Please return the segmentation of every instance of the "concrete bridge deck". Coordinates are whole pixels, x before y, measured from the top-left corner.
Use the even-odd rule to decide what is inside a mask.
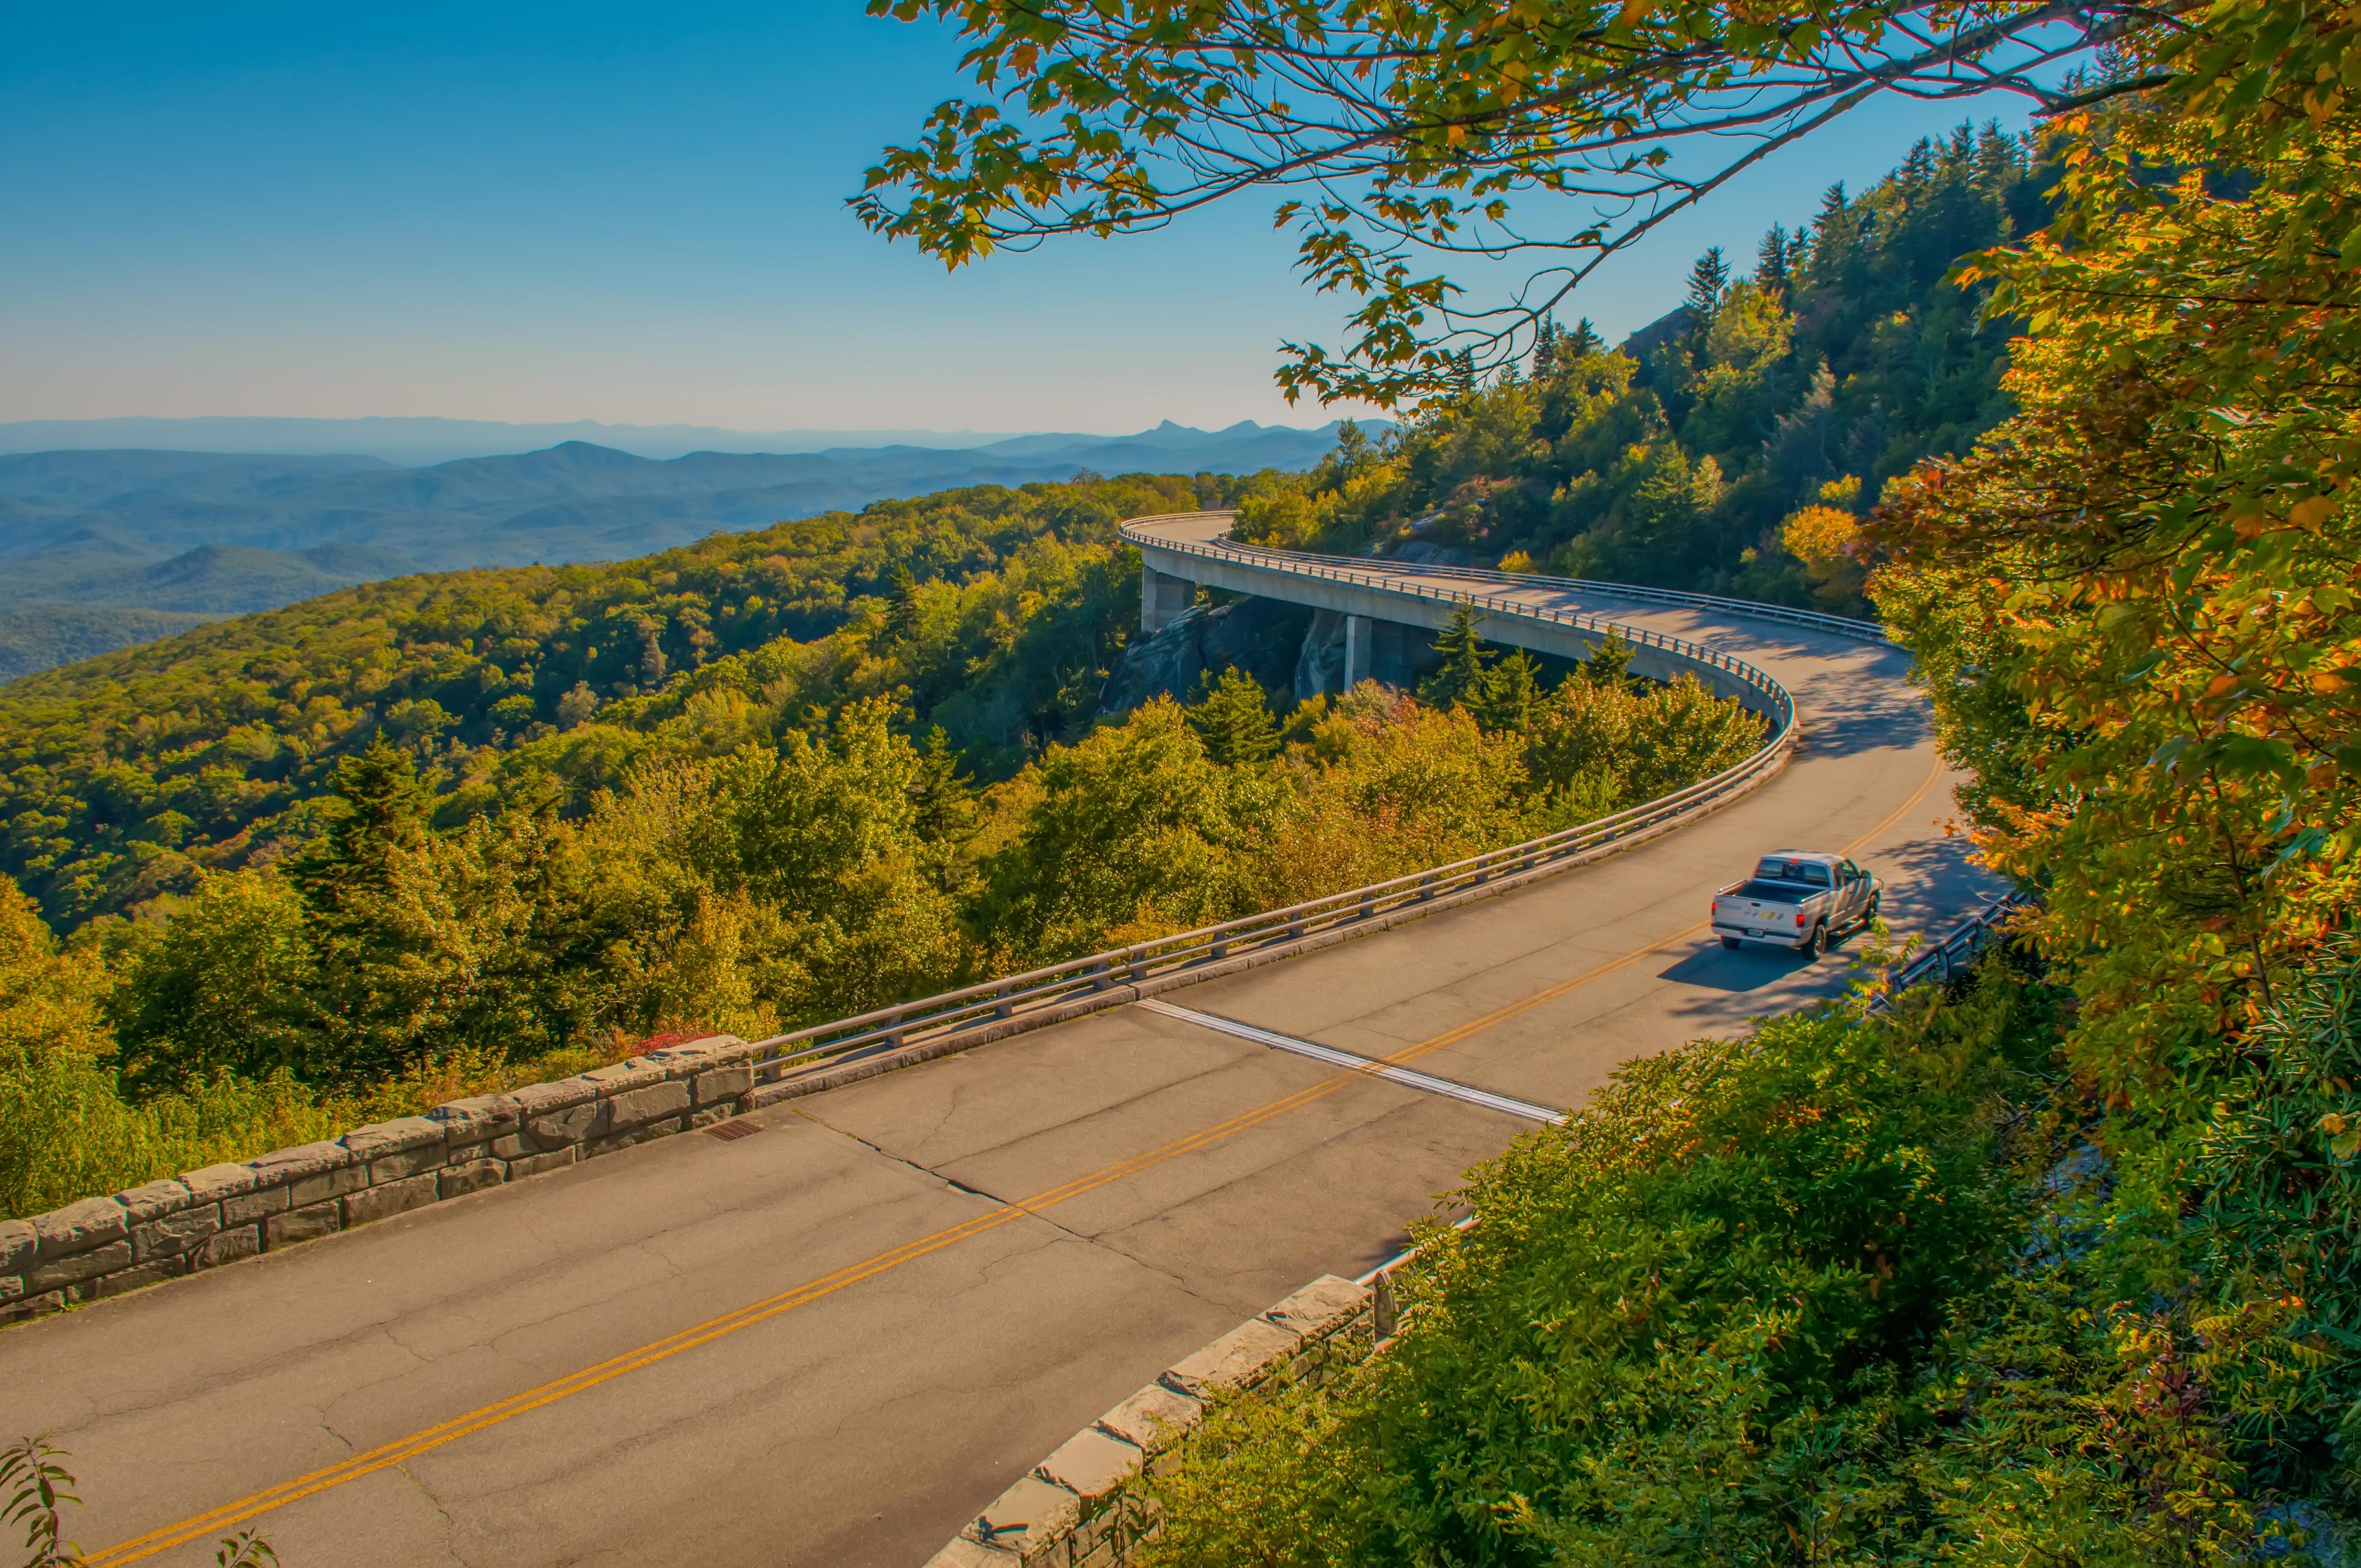
[[[752,1137],[689,1134],[0,1332],[0,1437],[46,1430],[71,1453],[88,1505],[72,1529],[98,1563],[211,1562],[212,1543],[248,1514],[291,1568],[679,1563],[914,1566],[1049,1448],[1162,1367],[1319,1273],[1357,1274],[1397,1249],[1405,1223],[1531,1124],[1502,1113],[1346,1071],[1132,1005],[752,1114]],[[1573,1106],[1620,1063],[1839,989],[1844,959],[1722,950],[1702,927],[1709,894],[1766,848],[1801,843],[1849,851],[1891,880],[1887,915],[1902,932],[1946,924],[1983,887],[1941,822],[1950,792],[1900,651],[1698,609],[1653,608],[1534,585],[1529,590],[1628,622],[1716,642],[1776,674],[1797,697],[1805,740],[1784,773],[1723,812],[1626,854],[1501,897],[1169,997],[1170,1001],[1551,1106]]]

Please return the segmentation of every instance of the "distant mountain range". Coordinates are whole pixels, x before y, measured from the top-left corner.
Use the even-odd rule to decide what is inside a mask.
[[[526,424],[406,416],[355,419],[278,418],[280,417],[123,418],[0,422],[0,455],[72,450],[147,450],[241,455],[365,455],[400,466],[438,465],[461,458],[505,455],[580,441],[647,458],[666,459],[704,452],[730,454],[811,454],[906,446],[938,450],[1041,450],[1131,439],[1148,439],[1171,433],[1183,441],[1218,440],[1241,433],[1309,434],[1283,427],[1264,428],[1250,422],[1219,433],[1186,429],[1169,422],[1145,438],[1108,438],[1085,433],[1018,435],[929,430],[753,432],[687,425],[641,426],[579,421],[566,423]]]
[[[461,458],[502,455],[581,441],[646,457],[666,459],[701,451],[779,454],[899,445],[967,450],[1005,438],[1005,433],[924,430],[752,432],[685,425],[641,426],[586,421],[533,424],[422,417],[317,418],[215,416],[0,422],[0,455],[57,450],[156,450],[245,455],[365,455],[402,466],[434,465]]]
[[[529,452],[402,467],[376,455],[71,449],[0,455],[0,679],[171,634],[203,619],[279,607],[351,584],[423,571],[635,557],[709,535],[950,488],[1069,478],[1079,472],[1235,473],[1310,467],[1334,445],[1335,424],[1309,430],[1242,423],[1213,433],[1167,423],[1132,436],[1024,435],[962,449],[905,444],[791,453],[696,451],[664,461],[577,440]],[[412,422],[250,422],[333,426]]]

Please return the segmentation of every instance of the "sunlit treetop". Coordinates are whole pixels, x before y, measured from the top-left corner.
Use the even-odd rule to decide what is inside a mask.
[[[1735,4],[1685,0],[871,0],[872,14],[947,19],[971,41],[963,66],[987,97],[942,104],[910,145],[887,148],[852,206],[872,229],[915,241],[953,267],[1069,233],[1102,236],[1153,227],[1249,187],[1279,194],[1276,221],[1300,234],[1299,267],[1321,287],[1357,301],[1344,351],[1289,343],[1278,378],[1288,393],[1399,403],[1523,355],[1550,311],[1609,257],[1768,155],[1883,93],[1940,102],[2001,93],[2050,115],[2165,81],[2155,62],[2205,25],[2189,3]],[[1526,280],[1497,298],[1474,299],[1450,279],[1455,256],[1527,260]]]

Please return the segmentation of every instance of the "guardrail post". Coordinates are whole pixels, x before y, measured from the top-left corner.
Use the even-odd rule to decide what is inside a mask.
[[[1008,983],[1004,981],[994,987],[993,1012],[995,1018],[1004,1019],[1011,1017],[1014,1010],[1012,1002],[1008,998]]]

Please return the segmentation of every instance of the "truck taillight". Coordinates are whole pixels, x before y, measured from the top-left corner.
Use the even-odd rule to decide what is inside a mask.
[[[1795,917],[1795,923],[1799,927],[1805,925],[1806,920],[1806,916],[1805,913],[1800,910]]]

